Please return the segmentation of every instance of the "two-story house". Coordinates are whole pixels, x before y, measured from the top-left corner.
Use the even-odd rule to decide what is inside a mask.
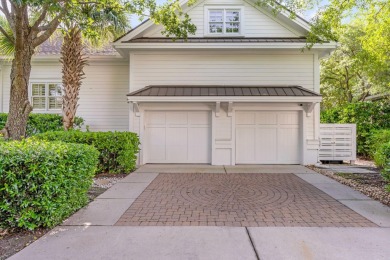
[[[91,130],[128,130],[138,133],[141,141],[140,164],[151,163],[200,163],[216,165],[253,164],[312,164],[318,161],[320,84],[319,59],[334,49],[335,43],[316,44],[310,50],[304,49],[310,25],[300,17],[292,19],[287,11],[276,15],[266,8],[257,6],[253,0],[199,0],[192,7],[183,2],[183,8],[190,16],[198,31],[186,40],[178,39],[174,41],[161,34],[163,28],[147,20],[113,43],[116,52],[104,52],[90,55],[90,65],[86,70],[86,78],[82,87],[78,115],[85,119]],[[52,102],[61,94],[51,88],[60,88],[61,76],[61,67],[58,61],[58,53],[42,52],[34,60],[31,78],[31,97],[35,112],[58,112],[61,103]],[[9,95],[9,66],[4,62],[1,68],[0,110],[7,111]]]

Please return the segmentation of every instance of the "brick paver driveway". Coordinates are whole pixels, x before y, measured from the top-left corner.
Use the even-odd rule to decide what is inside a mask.
[[[162,173],[157,176],[118,221],[115,225],[128,226],[243,226],[249,227],[264,226],[291,226],[314,227],[375,227],[376,225],[310,184],[292,174],[281,173],[265,174],[254,174],[250,173],[234,174],[186,173]]]

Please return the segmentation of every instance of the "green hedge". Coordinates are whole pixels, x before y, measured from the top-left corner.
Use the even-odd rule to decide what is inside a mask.
[[[27,131],[26,129],[27,136],[33,136],[33,135],[50,131],[59,131],[63,130],[62,116],[57,114],[30,114],[27,126]],[[6,123],[8,114],[6,113],[0,113],[0,130],[4,127]],[[83,125],[84,121],[81,117],[75,117],[75,129],[79,129]]]
[[[137,156],[139,149],[139,138],[135,133],[127,132],[93,132],[71,131],[66,132],[62,131],[63,132],[48,132],[37,135],[33,138],[50,141],[59,141],[92,145],[100,152],[98,169],[97,173],[128,173],[135,169],[136,165]]]
[[[369,154],[374,160],[374,157],[375,153],[379,150],[381,146],[390,142],[390,129],[381,129],[383,130],[378,130],[371,132],[371,134],[369,138],[367,138],[367,142],[366,143],[369,147]]]
[[[321,111],[321,123],[355,123],[357,126],[357,148],[358,154],[366,156],[370,154],[370,145],[368,140],[373,131],[381,129],[390,129],[390,102],[386,101],[380,102],[364,102],[352,103],[342,107],[336,107],[329,110]]]
[[[98,151],[89,145],[71,144],[59,142],[50,142],[31,140],[20,141],[0,142],[0,227],[17,227],[30,230],[40,227],[53,227],[75,211],[85,205],[88,201],[87,192],[91,185],[98,160]]]
[[[382,145],[379,148],[375,153],[374,156],[375,163],[382,168],[382,176],[390,183],[390,140],[389,142]],[[390,193],[390,184],[388,185],[387,184],[387,189]]]
[[[367,143],[370,145],[370,156],[374,159],[375,163],[378,167],[382,168],[382,174],[385,179],[390,183],[390,129],[386,130],[379,130],[373,133],[372,134]],[[390,191],[390,184],[387,189]]]

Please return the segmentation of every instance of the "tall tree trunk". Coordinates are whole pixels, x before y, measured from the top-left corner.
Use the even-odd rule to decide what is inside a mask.
[[[28,22],[27,15],[27,7],[23,6],[16,11],[15,25],[18,29],[15,35],[15,52],[12,64],[10,77],[11,81],[10,94],[9,113],[5,127],[1,131],[5,138],[18,140],[25,137],[27,122],[29,114],[32,110],[32,107],[28,99],[28,88],[31,69],[31,60],[34,53],[33,39]]]
[[[63,104],[63,126],[66,131],[73,128],[75,118],[78,106],[79,94],[80,88],[85,74],[83,70],[87,62],[83,54],[83,46],[81,32],[78,28],[71,28],[64,37],[64,41],[62,45],[61,55],[62,55],[60,60],[63,66],[62,71],[62,80],[64,89]]]
[[[16,56],[21,56],[22,57],[17,57],[12,61],[11,76],[10,74],[11,82],[10,97],[9,112],[7,120],[5,127],[2,131],[6,139],[13,139],[18,140],[25,137],[28,117],[32,109],[28,97],[28,90],[29,80],[31,69],[31,59],[33,54],[33,50],[28,48],[19,51],[19,52]]]

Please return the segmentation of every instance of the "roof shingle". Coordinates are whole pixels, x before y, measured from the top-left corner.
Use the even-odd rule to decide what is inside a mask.
[[[57,38],[48,40],[39,46],[36,51],[36,55],[40,56],[51,55],[59,55],[61,54],[62,38],[58,37]],[[118,54],[116,50],[110,45],[107,45],[100,48],[95,48],[89,47],[87,46],[84,50],[85,55],[95,56],[99,56],[116,55]]]

